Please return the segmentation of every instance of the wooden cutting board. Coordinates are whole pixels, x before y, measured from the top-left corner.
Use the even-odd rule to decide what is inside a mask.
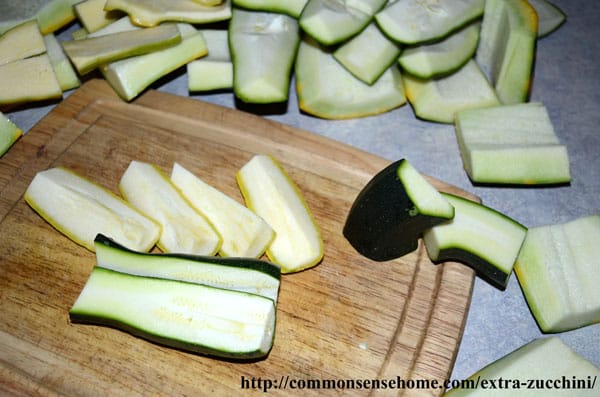
[[[456,263],[431,264],[422,245],[416,252],[394,261],[378,263],[359,256],[342,236],[342,225],[355,196],[368,180],[389,161],[325,138],[246,113],[151,90],[130,105],[117,98],[105,81],[91,80],[67,98],[34,127],[0,161],[0,394],[42,395],[157,396],[263,394],[263,388],[271,383],[270,395],[366,395],[372,392],[361,380],[444,381],[450,374],[463,329],[472,289],[473,271]],[[69,323],[68,313],[95,263],[95,256],[54,230],[23,201],[22,195],[37,171],[60,165],[69,167],[117,193],[117,183],[131,159],[154,162],[167,172],[178,162],[229,195],[242,201],[235,180],[235,172],[257,152],[274,155],[300,187],[320,226],[325,244],[325,257],[320,265],[304,272],[283,276],[278,307],[277,325],[274,348],[266,359],[249,363],[228,362],[158,346],[115,329]],[[441,395],[441,388],[400,390],[385,389],[375,394]],[[432,179],[438,189],[466,196],[466,192]],[[318,383],[330,389],[307,390]]]

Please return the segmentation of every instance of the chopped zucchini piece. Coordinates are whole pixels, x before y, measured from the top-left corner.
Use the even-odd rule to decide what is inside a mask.
[[[416,44],[443,38],[452,32],[479,17],[483,14],[485,0],[398,0],[389,3],[386,7],[375,15],[375,19],[381,28],[390,38],[405,44]]]
[[[277,302],[281,275],[280,268],[272,263],[256,259],[242,257],[234,258],[225,258],[184,254],[161,254],[140,252],[128,249],[100,233],[95,239],[95,250],[98,266],[120,272],[141,276],[176,280],[250,293],[260,295]]]
[[[81,82],[76,72],[67,56],[64,52],[62,47],[54,33],[50,33],[43,36],[48,55],[57,79],[62,90],[66,91],[80,86]]]
[[[11,62],[0,66],[0,87],[4,87],[0,90],[0,105],[9,104],[14,104],[45,100],[58,99],[62,97],[62,90],[56,76],[48,54],[44,53],[39,55]]]
[[[236,359],[254,359],[266,356],[272,347],[275,328],[275,305],[272,300],[258,295],[173,280],[138,276],[114,271],[100,267],[95,267],[69,313],[72,322],[106,325],[159,344],[206,355]]]
[[[56,167],[37,173],[25,192],[24,199],[33,209],[49,223],[72,240],[93,252],[94,248],[94,239],[98,233],[103,233],[128,248],[143,251],[148,251],[155,245],[160,233],[160,228],[158,224],[142,214],[115,194],[68,169],[60,167]]]
[[[457,113],[455,125],[456,134],[464,167],[472,181],[482,183],[513,184],[552,184],[570,182],[569,158],[566,147],[559,142],[547,111],[543,104],[537,102],[497,106],[486,108],[465,110]]]
[[[566,395],[570,397],[591,397],[599,395],[600,385],[596,380],[600,375],[600,370],[568,346],[557,337],[547,337],[535,339],[484,367],[467,379],[478,388],[455,388],[448,391],[443,397],[486,397],[493,396],[504,397],[508,395],[523,397],[562,397]],[[483,380],[487,380],[487,387],[483,385]]]
[[[433,227],[423,233],[424,240],[428,255],[432,261],[438,262],[451,260],[461,262],[473,268],[481,278],[500,289],[505,289],[527,230],[524,226],[505,215],[491,208],[479,203],[447,193],[441,193],[455,209],[455,215],[453,219]]]
[[[263,218],[275,231],[275,237],[266,250],[269,259],[280,266],[283,273],[292,273],[315,266],[321,261],[324,251],[323,241],[318,227],[308,205],[299,189],[279,163],[273,157],[265,155],[256,155],[238,171],[236,177],[237,181],[247,206],[259,216]]]
[[[298,23],[295,18],[282,14],[234,9],[229,26],[229,41],[234,71],[234,80],[233,89],[236,96],[247,103],[270,103],[283,102],[288,99],[292,68],[300,39]]]
[[[208,29],[199,30],[204,37],[208,50],[208,54],[201,58],[190,62],[186,65],[188,81],[188,88],[190,92],[206,91],[233,88],[233,65],[229,48],[228,35],[228,30]]]
[[[17,140],[23,135],[23,131],[9,119],[0,111],[0,158],[4,155]]]
[[[414,76],[424,79],[446,75],[459,69],[472,58],[476,50],[479,37],[480,26],[480,22],[476,21],[467,25],[460,30],[451,34],[445,38],[436,42],[413,46],[404,48],[398,60],[400,65],[404,71]]]
[[[250,10],[261,11],[265,11],[285,14],[295,18],[299,18],[308,0],[288,0],[284,1],[278,0],[232,0],[233,5]]]
[[[357,196],[348,214],[343,230],[344,236],[359,253],[373,260],[384,261],[395,259],[405,255],[417,249],[418,241],[423,231],[454,217],[454,208],[407,160],[403,159],[391,164],[374,176]]]
[[[541,330],[548,333],[567,331],[600,322],[600,246],[600,214],[578,218],[565,223],[539,226],[530,228],[521,249],[514,269],[529,306]]]
[[[556,5],[547,0],[527,0],[534,8],[538,17],[538,28],[537,37],[541,38],[546,36],[558,29],[567,19],[566,14]]]
[[[365,29],[355,36],[335,49],[333,53],[334,58],[356,77],[369,85],[373,84],[397,59],[400,54],[400,47],[381,32],[375,23],[371,23]]]
[[[0,36],[0,66],[7,63],[18,60],[45,53],[46,49],[43,37],[36,22],[32,20],[18,25],[12,28]]]
[[[222,238],[205,216],[192,206],[170,180],[156,165],[137,161],[132,161],[122,176],[119,184],[119,188],[124,198],[141,212],[146,214],[160,224],[162,229],[157,245],[163,252],[186,253],[204,255],[213,255],[217,253],[222,243]]]
[[[107,0],[85,0],[74,5],[74,10],[77,17],[82,26],[90,33],[92,33],[114,22],[122,17],[123,13],[117,10],[107,11],[104,8]]]
[[[78,40],[64,41],[62,44],[63,48],[80,74],[87,74],[101,65],[121,59],[143,54],[174,46],[182,41],[178,28],[175,24],[164,24],[160,26],[102,35],[97,37],[89,37]]]
[[[119,10],[128,14],[134,24],[141,26],[148,27],[157,25],[163,22],[179,22],[193,24],[201,24],[224,21],[231,18],[231,0],[224,0],[220,5],[214,6],[206,6],[194,1],[188,0],[107,0],[104,9],[107,11]]]
[[[371,85],[365,83],[353,75],[340,64],[334,57],[330,49],[325,48],[310,39],[303,39],[299,48],[295,66],[296,87],[299,106],[302,111],[315,116],[327,119],[344,119],[369,116],[383,113],[406,104],[406,99],[399,69],[394,63]]]
[[[19,0],[17,1],[3,1],[0,5],[0,34],[14,26],[30,20],[36,20],[43,35],[54,32],[75,20],[75,14],[72,6],[82,0]]]
[[[300,28],[321,45],[328,46],[338,44],[348,39],[362,31],[372,20],[374,15],[384,6],[387,0],[355,0],[351,1],[341,0],[309,0],[303,10],[299,20]]]
[[[502,104],[512,104],[526,101],[529,95],[536,47],[538,23],[537,15],[533,7],[525,0],[487,0],[475,59],[494,87]]]
[[[246,207],[205,182],[177,163],[174,163],[171,175],[171,181],[182,193],[194,208],[205,215],[223,238],[223,242],[219,254],[225,257],[260,257],[274,238],[274,231],[264,220]]]
[[[402,74],[407,97],[417,117],[427,120],[443,123],[453,123],[456,113],[462,110],[498,105],[500,104],[495,92],[478,66],[472,58],[457,71],[449,75],[430,79],[421,79],[406,73]]]
[[[149,86],[160,78],[196,59],[206,55],[208,51],[202,34],[189,24],[177,24],[182,39],[181,43],[171,47],[145,54],[116,61],[102,66],[100,70],[109,83],[124,100],[129,101],[136,97]]]

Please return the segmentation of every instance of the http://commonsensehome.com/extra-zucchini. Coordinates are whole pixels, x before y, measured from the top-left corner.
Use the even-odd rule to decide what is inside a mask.
[[[241,259],[236,263],[229,262],[227,266],[219,265],[219,258],[209,258],[203,281],[211,280],[220,283],[221,288],[196,282],[182,281],[184,277],[201,277],[202,270],[196,272],[190,269],[205,265],[205,258],[189,256],[181,257],[161,254],[139,254],[122,249],[101,237],[97,241],[99,248],[98,265],[94,267],[80,294],[69,311],[71,322],[104,325],[124,331],[155,343],[187,351],[223,358],[247,360],[265,357],[272,348],[275,332],[276,304],[273,299],[257,294],[239,291],[231,288],[245,283],[262,285],[266,277],[277,289],[278,283],[278,268],[267,263],[260,267],[246,263]],[[235,273],[218,280],[220,269],[216,271],[215,266],[222,266],[226,274]],[[178,276],[171,278],[163,278],[171,265],[176,268],[168,276]],[[102,266],[113,266],[121,271],[116,271]],[[138,255],[149,255],[143,258]]]

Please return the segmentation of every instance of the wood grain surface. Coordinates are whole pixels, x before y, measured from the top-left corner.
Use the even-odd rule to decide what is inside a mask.
[[[262,388],[249,389],[242,386],[265,386],[271,381],[270,395],[441,395],[442,388],[372,390],[367,387],[356,388],[359,380],[435,380],[440,382],[449,377],[463,329],[472,289],[473,271],[457,263],[431,264],[421,243],[417,251],[395,261],[376,263],[358,255],[342,236],[342,225],[356,194],[372,176],[390,162],[346,145],[247,113],[151,90],[130,105],[119,100],[105,82],[92,79],[62,102],[19,141],[0,161],[0,395],[196,396],[205,395],[265,395]],[[94,255],[57,232],[28,206],[21,197],[36,172],[53,166],[64,165],[117,193],[117,183],[131,159],[154,162],[168,173],[175,161],[241,202],[234,173],[257,152],[275,156],[301,189],[321,229],[325,245],[325,258],[316,268],[282,277],[274,348],[266,359],[248,363],[228,362],[158,346],[113,328],[69,323],[68,313],[95,264]],[[430,178],[438,189],[466,196],[466,192]],[[317,382],[336,388],[307,390]],[[346,381],[354,381],[355,389],[343,387]]]

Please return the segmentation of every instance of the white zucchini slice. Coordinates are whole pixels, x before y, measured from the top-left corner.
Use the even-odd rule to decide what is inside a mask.
[[[416,44],[443,38],[458,28],[479,17],[483,14],[485,0],[399,0],[392,2],[374,16],[381,29],[391,38],[405,44]]]
[[[538,38],[545,37],[559,28],[566,21],[567,17],[565,13],[556,5],[547,0],[527,0],[534,8],[538,17],[538,30],[537,34]]]
[[[443,123],[453,123],[457,112],[467,109],[499,105],[499,101],[493,88],[475,62],[471,59],[457,71],[449,75],[430,79],[421,79],[406,73],[402,74],[407,97],[417,117],[427,120]]]
[[[401,106],[406,103],[406,99],[399,68],[394,64],[387,69],[377,80],[374,84],[368,85],[354,76],[337,61],[329,50],[309,40],[302,40],[298,52],[295,68],[296,87],[299,105],[300,109],[308,114],[327,119],[345,119],[380,114]]]
[[[0,66],[0,88],[0,105],[7,104],[13,104],[54,99],[58,99],[62,97],[62,90],[56,76],[48,54],[44,53],[39,55],[15,61]]]
[[[282,14],[234,9],[229,26],[229,42],[234,70],[234,81],[233,88],[235,96],[247,103],[270,103],[283,102],[288,99],[292,68],[300,39],[300,34],[297,20],[289,16]]]
[[[125,331],[155,343],[193,352],[234,359],[247,359],[263,357],[268,354],[273,344],[276,312],[274,302],[270,299],[257,295],[180,281],[139,276],[117,272],[100,267],[95,267],[69,313],[72,322],[106,325]]]
[[[561,332],[578,328],[600,322],[600,259],[600,213],[575,219],[566,223],[538,226],[529,229],[515,265],[515,272],[530,308],[538,324],[543,332]]]
[[[453,219],[424,231],[423,236],[427,252],[432,261],[437,262],[451,260],[459,261],[473,268],[481,278],[501,289],[505,288],[524,239],[527,228],[505,215],[485,205],[461,197],[446,193],[441,193],[445,199],[449,201],[455,210]]]
[[[182,193],[194,208],[205,215],[223,238],[223,242],[219,254],[225,257],[258,257],[262,255],[275,236],[273,229],[261,218],[246,207],[205,182],[177,163],[175,163],[172,170],[171,177],[172,182]]]
[[[343,42],[363,30],[372,20],[375,13],[381,9],[388,0],[309,0],[303,10],[299,20],[300,28],[321,45],[329,46]]]
[[[93,33],[123,17],[123,13],[117,10],[109,11],[103,10],[107,0],[85,0],[74,5],[74,11],[78,20],[88,33]]]
[[[185,253],[203,255],[215,255],[220,248],[222,241],[221,237],[206,217],[192,206],[159,168],[153,164],[136,161],[132,161],[122,176],[119,186],[122,195],[130,204],[160,224],[162,229],[157,245],[163,252]]]
[[[128,248],[141,251],[148,251],[154,246],[159,237],[161,230],[159,225],[135,209],[122,199],[113,193],[68,169],[60,167],[56,167],[37,173],[25,192],[24,198],[29,205],[50,224],[75,242],[94,252],[94,239],[98,233],[102,233]]]
[[[344,66],[350,72],[359,79],[368,84],[373,84],[397,59],[400,54],[400,47],[381,32],[375,23],[370,23],[364,30],[346,42],[340,45],[333,53],[334,58]]]
[[[542,103],[530,102],[521,104],[497,106],[487,108],[466,110],[456,114],[455,130],[464,167],[472,181],[482,183],[511,184],[552,184],[569,182],[571,178],[567,148],[559,142],[547,110]]]
[[[186,65],[186,69],[188,81],[188,88],[190,92],[195,92],[216,90],[233,88],[233,64],[231,58],[229,47],[227,30],[209,29],[204,29],[200,31],[204,38],[208,49],[208,54],[201,58],[190,62]]]
[[[46,47],[36,21],[32,20],[18,25],[12,28],[0,36],[0,66],[10,62],[42,54],[46,51]]]
[[[192,26],[188,24],[177,24],[182,39],[181,43],[171,47],[145,54],[116,61],[102,66],[100,70],[108,82],[123,99],[127,101],[131,100],[137,96],[145,89],[160,78],[196,59],[206,55],[208,51],[202,35]]]
[[[54,33],[50,33],[43,36],[44,41],[47,51],[47,53],[60,86],[63,91],[66,91],[80,86],[81,82],[75,70]]]
[[[440,41],[431,43],[407,47],[403,49],[398,61],[404,71],[414,76],[424,79],[445,75],[456,71],[471,59],[475,53],[478,43],[480,27],[480,22],[476,21],[467,25],[460,30],[451,34]]]
[[[282,167],[273,157],[265,155],[256,155],[241,168],[236,175],[237,181],[248,207],[267,222],[275,230],[275,238],[267,248],[266,253],[270,260],[281,266],[282,273],[292,273],[315,266],[321,261],[324,251],[323,243],[320,231],[304,198],[299,189]]]
[[[471,387],[455,388],[448,391],[443,397],[504,397],[508,395],[524,397],[562,397],[567,395],[571,397],[593,397],[600,394],[600,382],[596,382],[600,374],[600,370],[568,346],[557,337],[545,337],[535,339],[512,352],[496,360],[475,373],[468,378],[469,383],[478,388]],[[484,379],[488,384],[483,384]]]
[[[496,90],[500,101],[504,104],[512,104],[526,101],[529,94],[537,39],[538,19],[535,10],[526,0],[487,0],[475,59]]]
[[[76,19],[73,6],[82,0],[28,0],[10,1],[6,0],[0,4],[0,34],[14,26],[30,20],[36,20],[43,35],[54,32]]]
[[[17,140],[23,135],[23,131],[7,117],[0,111],[0,158],[4,155]]]
[[[121,59],[143,54],[174,46],[182,41],[178,28],[175,24],[164,24],[159,26],[103,35],[96,37],[88,37],[83,39],[66,41],[62,42],[63,49],[81,75],[91,72],[101,65]]]
[[[179,22],[193,24],[203,24],[224,21],[231,18],[231,0],[224,0],[220,5],[214,6],[206,6],[194,1],[186,0],[107,0],[104,8],[106,11],[119,10],[127,13],[133,22],[137,25],[147,27],[154,26],[164,22]]]
[[[265,11],[285,14],[295,18],[299,18],[308,0],[288,0],[284,1],[280,0],[233,0],[232,4],[241,8],[258,11]]]

